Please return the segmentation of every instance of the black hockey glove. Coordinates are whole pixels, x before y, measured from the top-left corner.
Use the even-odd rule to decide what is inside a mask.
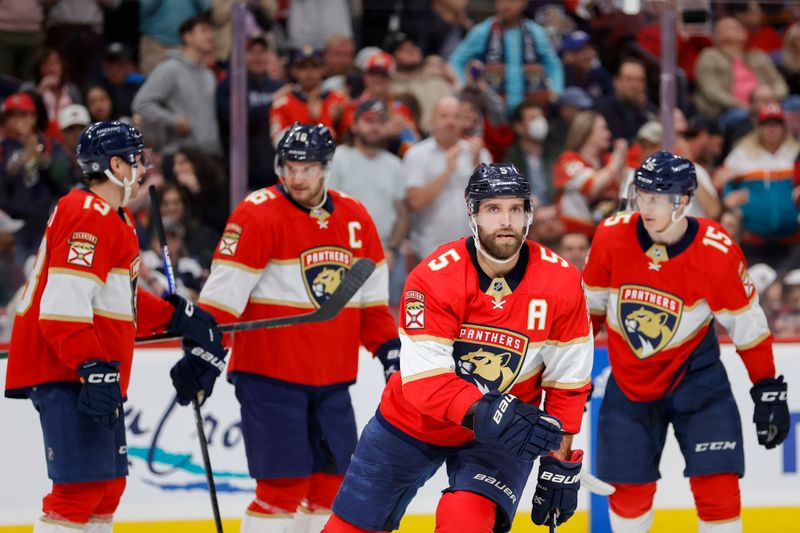
[[[537,457],[559,449],[562,438],[560,421],[536,407],[520,401],[515,396],[494,391],[486,394],[476,403],[472,428],[475,434],[475,439],[480,442],[497,443],[506,448],[521,459],[532,461]],[[470,416],[468,412],[464,425]]]
[[[203,346],[186,337],[183,342],[184,356],[170,369],[170,374],[177,396],[177,400],[180,405],[187,405],[196,397],[200,405],[211,395],[215,381],[224,369],[227,350],[222,346],[221,339],[213,345]]]
[[[120,382],[119,362],[115,361],[110,362],[97,359],[84,361],[77,369],[82,385],[78,398],[78,411],[90,417],[97,423],[109,427],[113,427],[122,414],[122,397]]]
[[[538,525],[544,525],[550,523],[550,517],[555,515],[557,525],[564,523],[573,515],[577,507],[580,484],[580,473],[583,455],[583,450],[573,450],[568,461],[559,460],[551,455],[541,458],[537,485],[533,500],[531,515],[532,521]]]
[[[208,312],[177,294],[171,294],[166,299],[175,307],[168,330],[180,334],[185,338],[191,340],[210,351],[211,346],[221,341],[221,334],[218,330],[214,317]]]
[[[375,354],[382,364],[384,368],[385,381],[388,381],[392,374],[400,370],[400,361],[399,357],[401,344],[399,338],[395,338],[385,342],[378,349]]]
[[[781,444],[789,434],[790,426],[790,416],[787,401],[787,386],[782,375],[777,378],[769,378],[761,380],[751,388],[750,393],[755,405],[753,420],[755,424],[759,444],[764,445],[767,449],[771,449]]]

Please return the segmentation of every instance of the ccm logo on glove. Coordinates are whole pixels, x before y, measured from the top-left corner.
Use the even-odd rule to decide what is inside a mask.
[[[760,401],[765,402],[788,401],[788,395],[787,391],[771,391],[767,392],[763,392],[761,396]]]
[[[91,374],[86,378],[86,382],[94,384],[107,383],[115,383],[120,381],[120,373],[111,374],[103,373],[97,373],[95,374]]]

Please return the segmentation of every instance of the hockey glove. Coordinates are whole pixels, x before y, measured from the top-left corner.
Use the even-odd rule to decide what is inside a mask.
[[[475,438],[478,442],[498,443],[523,460],[532,461],[541,455],[559,449],[562,438],[560,421],[536,407],[523,402],[512,395],[493,391],[485,395],[476,404],[473,423]]]
[[[78,411],[90,417],[97,423],[109,427],[113,427],[123,412],[122,407],[122,397],[120,382],[119,361],[106,361],[97,359],[84,361],[77,369],[82,385],[78,398]]]
[[[179,405],[187,405],[196,397],[200,405],[211,395],[215,381],[224,369],[227,350],[223,347],[220,339],[212,345],[203,346],[186,337],[183,342],[184,356],[171,368],[170,373]]]
[[[214,317],[208,312],[177,294],[171,294],[166,299],[175,307],[168,330],[177,333],[210,351],[212,346],[221,341],[221,334],[218,329]]]
[[[550,522],[550,516],[555,516],[557,525],[564,523],[573,515],[577,507],[580,484],[580,473],[583,455],[583,450],[573,450],[568,461],[560,460],[550,455],[540,459],[539,475],[533,501],[531,516],[533,522],[538,525],[544,525]]]
[[[755,405],[753,420],[756,425],[757,436],[759,444],[764,445],[767,449],[771,449],[781,444],[789,434],[790,426],[790,416],[787,401],[787,386],[782,375],[777,378],[767,378],[760,381],[751,388],[750,393]]]
[[[380,346],[376,352],[376,356],[380,361],[384,368],[385,379],[387,382],[392,374],[400,370],[400,361],[399,357],[401,344],[399,338],[395,338],[385,342]]]

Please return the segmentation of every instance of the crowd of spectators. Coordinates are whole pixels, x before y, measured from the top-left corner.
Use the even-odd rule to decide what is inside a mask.
[[[710,23],[704,28],[677,25],[678,91],[673,138],[667,143],[658,115],[661,2],[642,1],[641,13],[627,14],[614,7],[619,2],[524,0],[245,0],[245,43],[248,188],[252,190],[276,184],[275,143],[294,121],[325,123],[339,142],[331,167],[329,185],[361,200],[375,219],[390,265],[391,299],[396,303],[409,269],[443,242],[469,234],[462,193],[471,170],[480,162],[511,161],[530,179],[537,205],[530,237],[552,248],[581,270],[598,221],[625,206],[631,174],[644,158],[668,144],[696,164],[699,186],[689,214],[717,219],[743,248],[773,331],[779,336],[800,336],[800,164],[800,9],[793,2],[711,2]],[[232,0],[0,0],[0,340],[7,339],[16,296],[30,268],[53,204],[81,179],[74,152],[80,131],[94,120],[121,120],[138,126],[156,155],[144,183],[156,187],[181,294],[194,299],[207,276],[212,255],[228,214],[231,101],[229,72]],[[157,294],[166,286],[149,219],[146,193],[132,200],[142,252],[141,284]]]

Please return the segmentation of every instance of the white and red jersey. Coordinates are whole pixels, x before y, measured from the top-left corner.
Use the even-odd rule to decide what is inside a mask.
[[[356,378],[359,343],[374,353],[384,342],[397,337],[395,322],[388,311],[388,272],[377,231],[365,207],[353,198],[329,189],[326,203],[319,209],[309,210],[294,202],[280,185],[253,192],[238,205],[230,217],[214,256],[209,277],[200,295],[200,303],[222,323],[267,319],[311,312],[327,300],[353,263],[361,258],[368,258],[376,262],[376,270],[337,317],[331,321],[280,328],[238,332],[233,337],[229,370],[253,373],[297,384],[316,386],[354,382]]]
[[[775,375],[772,348],[772,338],[754,286],[748,275],[743,253],[719,224],[711,220],[688,218],[688,230],[678,242],[668,246],[653,243],[637,213],[624,212],[607,219],[598,226],[583,275],[587,299],[596,329],[605,321],[607,327],[611,369],[622,391],[633,401],[649,401],[661,398],[679,383],[687,360],[711,327],[714,317],[727,330],[747,368],[752,382]]]
[[[97,359],[120,362],[122,393],[127,390],[136,334],[148,335],[164,329],[169,322],[174,309],[168,302],[137,288],[139,250],[132,215],[126,208],[115,212],[108,203],[89,191],[76,189],[61,199],[52,214],[36,257],[32,274],[25,287],[14,322],[11,340],[5,394],[10,397],[25,397],[31,387],[42,383],[80,380],[75,368],[86,360]]]
[[[615,182],[610,183],[604,192],[602,198],[590,198],[590,192],[601,169],[596,168],[579,153],[572,151],[566,151],[557,160],[554,167],[554,183],[557,193],[557,204],[560,216],[567,231],[581,232],[591,238],[595,227],[592,210],[592,206],[599,200],[616,200],[617,186]]]
[[[545,390],[544,410],[562,420],[564,432],[575,433],[579,431],[586,398],[589,390],[593,353],[592,331],[578,271],[555,253],[537,243],[526,241],[516,266],[503,278],[491,279],[479,268],[473,238],[444,244],[413,270],[406,283],[400,315],[401,371],[390,378],[380,404],[380,414],[399,429],[424,442],[442,446],[458,446],[474,439],[474,433],[460,425],[467,411],[487,391],[506,391],[531,404],[539,405]]]

